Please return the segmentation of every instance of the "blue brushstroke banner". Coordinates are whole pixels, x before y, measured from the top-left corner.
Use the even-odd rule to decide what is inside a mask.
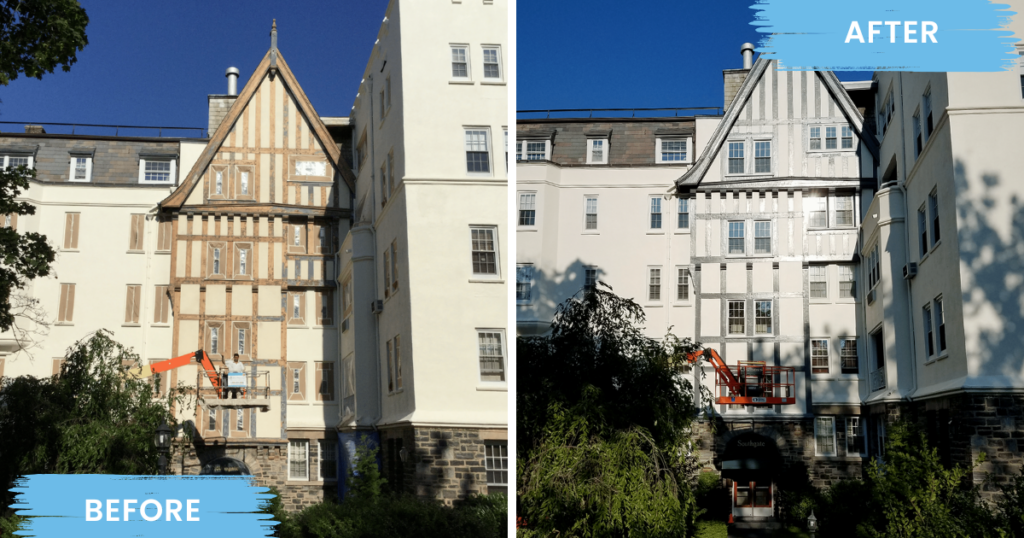
[[[886,70],[940,72],[992,72],[1017,69],[1018,55],[1013,44],[1019,40],[1005,27],[1016,12],[1008,11],[1009,5],[992,3],[987,0],[858,0],[854,2],[824,2],[820,0],[758,0],[751,8],[757,12],[753,23],[759,33],[770,34],[760,41],[758,51],[770,59],[777,59],[781,70],[881,71]]]
[[[209,536],[270,536],[277,522],[269,520],[270,515],[257,512],[265,501],[272,498],[267,489],[256,486],[251,477],[239,476],[139,476],[117,475],[32,475],[18,479],[12,491],[19,494],[13,507],[20,516],[30,516],[26,526],[17,535],[53,538],[70,536],[115,538],[120,537],[172,538],[201,534]]]

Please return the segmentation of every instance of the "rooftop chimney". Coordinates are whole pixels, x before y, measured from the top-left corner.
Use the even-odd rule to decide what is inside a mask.
[[[741,52],[743,59],[743,68],[748,70],[752,68],[753,59],[754,45],[748,42],[741,45]]]
[[[239,70],[234,67],[229,67],[226,71],[226,76],[228,79],[228,90],[227,95],[232,96],[237,96],[237,81],[239,74]]]
[[[209,110],[208,129],[207,136],[211,137],[218,127],[237,98],[237,80],[239,71],[236,67],[231,67],[226,70],[226,76],[228,79],[228,94],[212,94],[208,95],[208,104]]]
[[[727,110],[739,89],[752,67],[754,47],[751,43],[745,43],[741,45],[741,52],[743,59],[743,69],[727,69],[723,70],[724,85],[724,110]]]

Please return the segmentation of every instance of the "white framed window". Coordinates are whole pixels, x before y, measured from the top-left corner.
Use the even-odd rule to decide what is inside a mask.
[[[451,79],[457,81],[467,81],[471,80],[470,72],[469,51],[469,46],[465,44],[453,44],[450,46],[451,60]]]
[[[924,330],[926,356],[931,357],[935,355],[934,339],[933,335],[932,312],[931,305],[929,304],[922,307],[922,314]]]
[[[219,327],[214,326],[210,328],[210,353],[215,355],[220,353],[219,331]]]
[[[754,141],[755,156],[755,173],[771,173],[772,169],[771,158],[771,141]]]
[[[500,81],[502,77],[501,60],[500,47],[493,45],[484,45],[482,49],[484,74],[483,77],[486,81]]]
[[[477,329],[480,370],[480,378],[482,382],[498,382],[502,383],[506,382],[505,372],[504,329]]]
[[[319,456],[318,471],[318,477],[320,481],[333,481],[337,479],[338,472],[337,459],[337,441],[328,439],[318,441],[318,452]]]
[[[854,374],[858,373],[858,365],[857,340],[850,338],[840,340],[840,346],[841,372]]]
[[[873,289],[880,280],[880,260],[879,245],[876,243],[871,249],[868,258],[868,290]]]
[[[174,185],[176,176],[176,163],[175,159],[167,158],[150,158],[140,157],[139,176],[139,184],[151,184]]]
[[[891,90],[890,90],[878,108],[878,120],[877,124],[879,129],[880,135],[884,137],[885,134],[895,112],[895,106]]]
[[[649,229],[654,230],[658,230],[662,228],[662,198],[654,196],[656,197],[650,197],[649,210]]]
[[[912,121],[914,145],[914,155],[915,159],[919,156],[923,148],[920,111],[915,111],[912,117]]]
[[[597,266],[584,266],[584,272],[585,278],[584,289],[589,290],[595,289],[597,282]]]
[[[92,156],[78,156],[72,155],[70,161],[69,181],[74,182],[91,182],[92,166]]]
[[[755,334],[771,335],[773,332],[772,301],[766,301],[754,300],[755,328]]]
[[[836,126],[825,126],[825,150],[833,150],[838,148],[837,140],[837,130]]]
[[[488,175],[491,173],[489,152],[489,129],[477,127],[472,128],[468,127],[464,129],[465,135],[465,146],[467,169],[467,173],[473,175]]]
[[[586,164],[608,164],[608,150],[609,148],[608,139],[604,138],[587,139],[587,160]]]
[[[215,170],[214,195],[224,195],[223,188],[223,170]]]
[[[238,249],[239,265],[239,275],[247,275],[247,257],[248,249]]]
[[[521,141],[517,141],[517,160],[524,160],[523,151],[523,144],[525,144],[525,160],[530,161],[536,161],[549,160],[550,140],[532,140],[528,139]]]
[[[822,150],[822,145],[821,126],[813,126],[809,128],[809,150]]]
[[[936,342],[939,355],[947,349],[946,334],[945,329],[944,318],[943,299],[941,295],[934,299],[933,304],[934,304],[935,324],[937,331],[937,337]]]
[[[677,204],[677,230],[688,230],[690,227],[690,200],[686,198],[679,198]]]
[[[922,205],[918,211],[918,218],[917,220],[919,236],[919,255],[922,259],[928,252],[929,248],[928,241],[927,210],[925,205]]]
[[[240,183],[240,195],[246,195],[250,194],[249,189],[249,171],[239,171],[240,177],[239,179]]]
[[[296,293],[292,295],[292,319],[302,319],[302,313],[301,304],[302,294]]]
[[[517,264],[516,283],[516,304],[530,304],[532,300],[533,272],[534,268],[532,264]]]
[[[653,302],[661,302],[661,290],[662,286],[661,281],[662,277],[661,272],[661,267],[648,267],[648,280],[647,284],[648,292],[648,301]]]
[[[692,162],[692,156],[691,147],[692,137],[656,137],[656,163],[663,164],[682,164]]]
[[[809,286],[810,298],[828,299],[827,271],[826,266],[818,265],[808,267],[809,275]]]
[[[30,155],[0,155],[0,168],[6,169],[9,168],[15,168],[19,166],[25,166],[30,169],[34,167],[34,156]]]
[[[854,149],[853,129],[848,125],[842,125],[841,128],[841,149]]]
[[[507,441],[485,441],[485,467],[488,490],[488,494],[497,493],[505,493],[507,496],[508,486],[508,452]]]
[[[854,211],[854,199],[852,194],[829,195],[824,193],[804,197],[804,210],[807,216],[808,228],[847,228],[855,226]]]
[[[728,301],[727,305],[728,325],[728,335],[746,335],[745,322],[745,301]]]
[[[584,230],[594,232],[598,231],[598,197],[595,195],[584,195]]]
[[[829,339],[811,339],[811,361],[812,373],[817,374],[825,374],[829,373],[830,369]]]
[[[741,255],[745,254],[745,222],[741,221],[732,221],[728,223],[728,254],[733,255]]]
[[[744,142],[740,141],[733,142],[728,142],[728,174],[743,174],[745,171],[744,156]]]
[[[295,481],[303,481],[309,479],[308,466],[309,444],[309,440],[289,440],[288,457],[288,479]]]
[[[237,353],[240,355],[246,355],[246,329],[240,327],[237,332],[238,336],[238,343]]]
[[[815,435],[815,456],[837,456],[836,445],[835,417],[815,417],[814,425]]]
[[[838,267],[839,273],[839,297],[842,298],[852,299],[856,297],[854,266],[845,265],[841,265]]]
[[[689,272],[687,267],[677,267],[676,292],[676,301],[681,302],[686,302],[690,300],[690,281]]]
[[[213,248],[213,274],[217,275],[221,274],[220,265],[220,258],[221,248]]]
[[[393,344],[393,340],[389,340],[386,342],[387,378],[387,385],[388,393],[394,393],[396,389],[395,386],[394,350]]]
[[[244,431],[244,414],[245,410],[241,409],[235,409],[236,423],[236,428],[235,426],[236,431]]]
[[[933,190],[929,195],[928,203],[931,220],[931,246],[935,247],[941,238],[939,221],[937,197],[937,191]]]
[[[932,136],[934,125],[931,101],[930,84],[922,95],[922,114],[923,122],[924,140],[926,141]]]
[[[536,224],[536,192],[524,192],[519,194],[519,211],[518,226],[523,227],[534,227]]]
[[[771,254],[772,250],[772,246],[771,221],[754,221],[754,254]]]
[[[497,231],[496,227],[491,226],[487,227],[471,227],[471,241],[472,267],[473,275],[478,276],[482,275],[495,276],[500,276],[498,261],[498,254],[496,233]]]
[[[846,430],[846,452],[848,456],[867,456],[866,432],[861,423],[861,417],[853,416],[845,416]]]

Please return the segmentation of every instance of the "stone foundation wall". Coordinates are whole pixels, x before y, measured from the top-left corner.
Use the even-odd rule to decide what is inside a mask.
[[[480,437],[478,431],[470,429],[428,428],[416,428],[414,432],[415,445],[411,460],[413,466],[415,490],[416,495],[441,500],[447,504],[464,499],[471,494],[487,494],[487,484],[485,464],[485,442]]]
[[[753,432],[775,440],[783,460],[783,468],[778,471],[778,484],[810,481],[816,488],[826,488],[839,481],[847,479],[861,479],[864,475],[865,458],[846,454],[846,432],[841,419],[837,416],[836,429],[837,456],[827,457],[815,455],[813,419],[802,419],[789,421],[741,422],[731,422],[719,421],[716,426],[717,431],[713,434],[709,423],[702,423],[698,429],[698,448],[702,470],[721,472],[721,454],[725,447],[727,440],[742,433]]]
[[[203,464],[219,457],[230,457],[245,463],[253,474],[258,485],[267,487],[274,486],[280,493],[283,505],[289,511],[296,512],[325,499],[337,497],[337,485],[333,482],[316,482],[319,462],[316,443],[310,443],[309,475],[312,480],[308,484],[288,480],[288,465],[287,444],[248,446],[231,444],[207,447],[199,451],[193,446],[183,453],[180,449],[172,451],[171,463],[168,470],[174,474],[199,475]]]

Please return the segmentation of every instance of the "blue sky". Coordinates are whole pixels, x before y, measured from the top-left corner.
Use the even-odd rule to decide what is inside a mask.
[[[348,116],[355,95],[387,6],[387,0],[356,0],[275,2],[267,0],[176,0],[172,2],[81,0],[91,21],[86,30],[90,43],[78,55],[78,61],[67,74],[59,69],[39,80],[20,77],[6,87],[0,86],[0,121],[50,122],[201,127],[207,126],[207,94],[227,93],[226,67],[235,66],[240,70],[239,90],[270,47],[271,19],[277,18],[279,49],[320,116]],[[0,131],[20,131],[23,127],[0,124]]]
[[[693,1],[621,0],[518,0],[517,19],[517,106],[518,110],[562,108],[692,107],[723,106],[723,68],[742,68],[740,49],[743,42],[758,43],[761,36],[750,23],[753,19],[752,0]],[[870,72],[839,72],[840,80],[858,80],[870,78]]]

